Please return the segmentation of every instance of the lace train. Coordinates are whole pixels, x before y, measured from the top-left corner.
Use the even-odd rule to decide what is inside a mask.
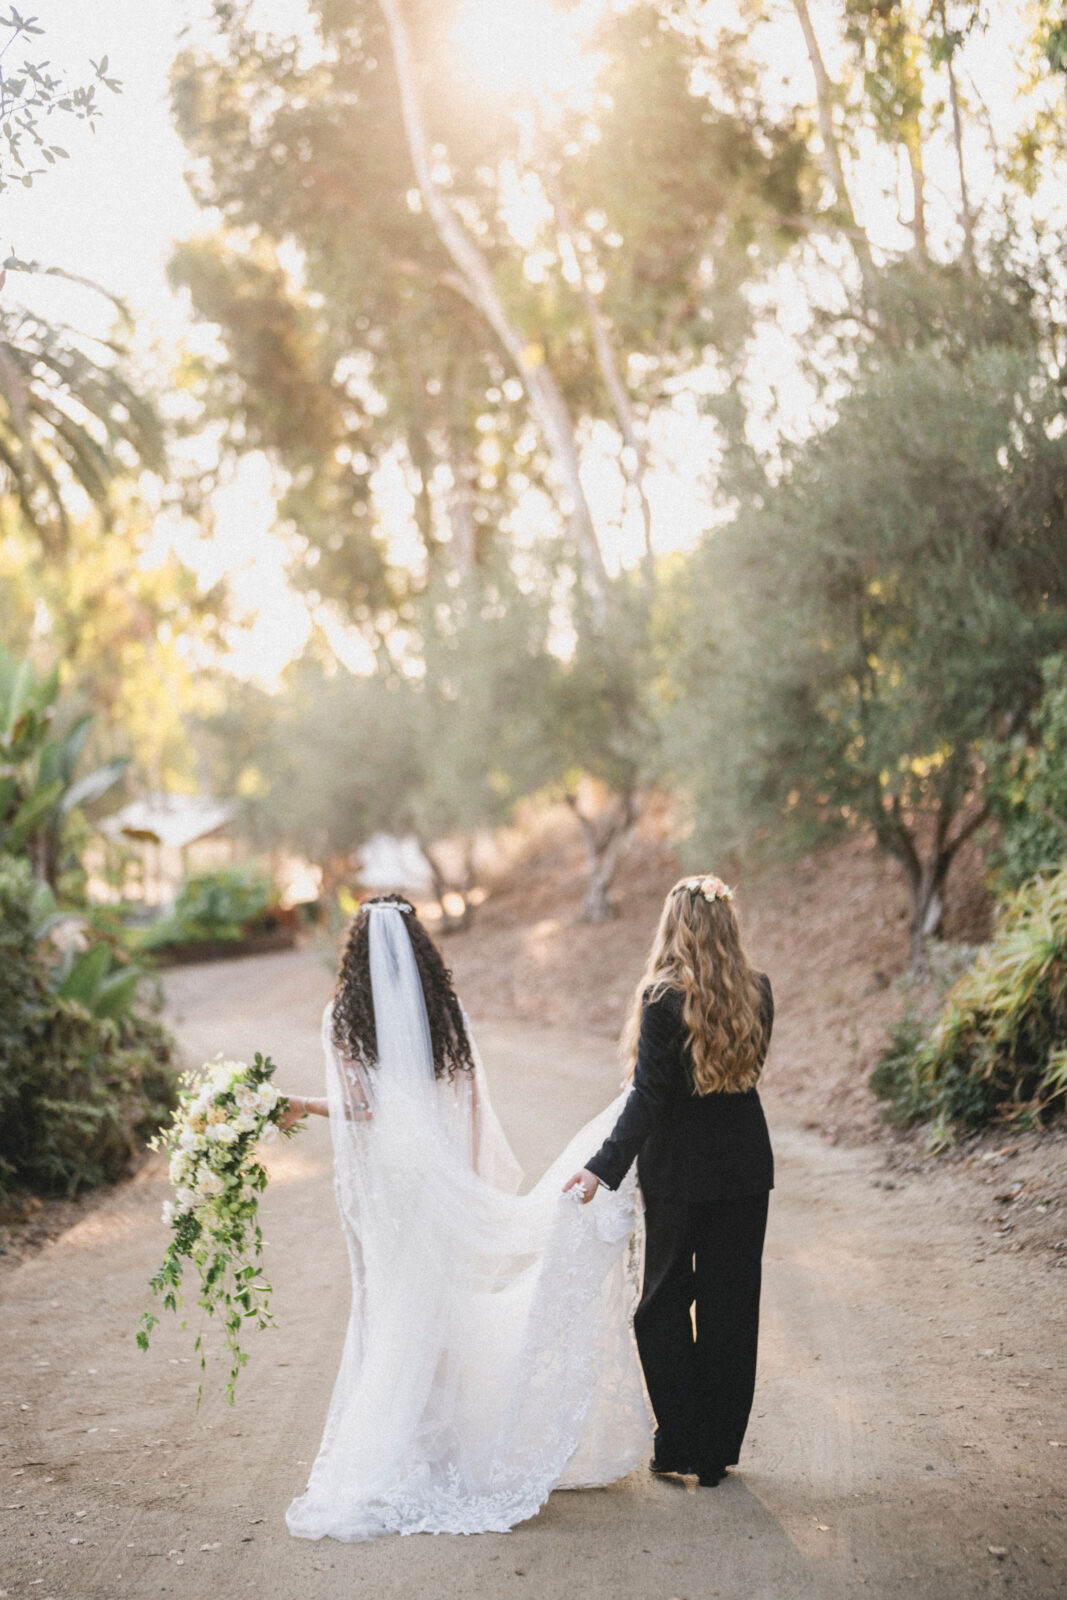
[[[374,1118],[370,1123],[346,1119],[346,1070],[331,1046],[328,1011],[324,1024],[338,1197],[352,1267],[352,1313],[322,1442],[305,1491],[288,1509],[287,1526],[296,1537],[362,1540],[389,1532],[467,1533],[505,1531],[535,1514],[555,1488],[606,1485],[631,1470],[650,1449],[648,1409],[630,1325],[637,1292],[639,1201],[632,1178],[617,1194],[602,1188],[586,1207],[559,1190],[614,1123],[621,1101],[611,1105],[578,1134],[529,1195],[517,1196],[498,1184],[515,1182],[518,1170],[492,1114],[481,1066],[466,1084],[404,1085],[402,1070],[390,1076],[379,1018],[380,1067],[367,1074]],[[472,1128],[495,1183],[472,1169]],[[413,1049],[413,1041],[396,1038],[395,1050]]]

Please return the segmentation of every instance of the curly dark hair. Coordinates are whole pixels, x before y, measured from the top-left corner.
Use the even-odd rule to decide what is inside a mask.
[[[388,904],[403,908],[425,1000],[431,1039],[435,1076],[452,1078],[457,1070],[473,1071],[471,1046],[458,997],[452,985],[452,975],[435,944],[409,901],[395,895],[374,897],[364,900],[350,927],[341,960],[333,1001],[332,1038],[336,1047],[351,1060],[371,1067],[377,1064],[377,1045],[369,962],[370,906]]]

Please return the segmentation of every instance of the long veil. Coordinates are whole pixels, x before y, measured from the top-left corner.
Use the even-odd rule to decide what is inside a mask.
[[[436,1080],[423,992],[403,914],[397,907],[375,906],[370,922],[370,961],[378,1060],[371,1068],[343,1059],[333,1045],[330,1008],[322,1022],[337,1192],[352,1268],[352,1311],[322,1443],[305,1492],[288,1508],[287,1525],[295,1536],[361,1540],[383,1533],[503,1531],[536,1513],[553,1489],[612,1482],[633,1468],[649,1447],[648,1413],[630,1328],[634,1291],[632,1238],[638,1217],[634,1182],[582,1206],[560,1188],[613,1126],[621,1098],[579,1132],[528,1195],[515,1194],[522,1175],[492,1111],[483,1069]]]

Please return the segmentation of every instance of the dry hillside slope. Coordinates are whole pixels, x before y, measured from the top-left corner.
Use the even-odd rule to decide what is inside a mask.
[[[1032,1250],[1051,1265],[1067,1264],[1067,1129],[1031,1134],[994,1129],[933,1160],[923,1155],[924,1130],[902,1135],[887,1127],[867,1082],[892,1024],[905,1010],[908,969],[907,900],[899,871],[868,839],[859,836],[794,861],[730,873],[748,951],[772,978],[776,1000],[775,1034],[762,1088],[772,1122],[818,1130],[832,1143],[878,1142],[885,1154],[886,1187],[958,1176],[960,1207],[978,1220],[990,1251]],[[620,915],[608,926],[581,923],[582,852],[572,821],[564,815],[547,819],[496,885],[471,930],[448,937],[444,946],[469,1011],[475,1018],[617,1035],[645,960],[665,892],[681,872],[660,820],[653,813],[628,849],[615,890]],[[988,932],[990,910],[981,856],[964,852],[954,871],[946,930],[949,939],[978,943]]]
[[[781,865],[727,874],[737,886],[737,907],[748,952],[772,977],[779,1012],[766,1082],[773,1093],[795,1106],[798,1115],[832,1133],[868,1134],[880,1122],[866,1079],[904,1002],[894,982],[907,971],[906,898],[897,869],[863,837],[854,840]],[[617,1034],[645,960],[665,893],[682,871],[654,816],[634,840],[621,864],[615,895],[620,915],[607,926],[581,923],[582,853],[572,823],[564,816],[549,820],[494,888],[471,930],[448,938],[447,953],[471,1013],[490,1020],[533,1022]],[[973,871],[960,877],[952,933],[973,937],[985,925],[984,897]]]

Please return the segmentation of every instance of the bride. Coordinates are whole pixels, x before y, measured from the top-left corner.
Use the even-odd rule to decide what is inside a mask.
[[[408,901],[386,898],[365,902],[350,928],[335,993],[322,1018],[328,1094],[322,1101],[291,1097],[287,1125],[308,1112],[329,1115],[334,1147],[336,1190],[352,1268],[352,1306],[344,1349],[320,1448],[305,1491],[289,1508],[286,1523],[294,1536],[355,1541],[385,1533],[506,1531],[538,1511],[555,1488],[604,1485],[629,1472],[649,1451],[649,1416],[630,1326],[635,1290],[636,1185],[632,1179],[583,1206],[581,1193],[561,1194],[561,1182],[610,1131],[626,1094],[581,1130],[529,1194],[517,1195],[521,1173],[491,1107],[484,1071],[442,957]]]

